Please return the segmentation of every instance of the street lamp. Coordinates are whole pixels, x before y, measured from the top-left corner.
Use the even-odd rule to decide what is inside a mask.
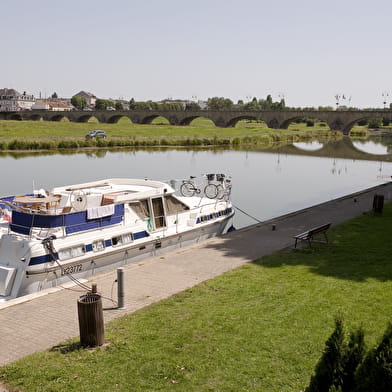
[[[338,94],[335,95],[336,106],[336,110],[338,110],[339,106],[339,104],[341,96]]]
[[[389,92],[387,91],[383,91],[385,92],[382,92],[383,101],[384,109],[386,109],[387,101],[387,97],[389,96]]]

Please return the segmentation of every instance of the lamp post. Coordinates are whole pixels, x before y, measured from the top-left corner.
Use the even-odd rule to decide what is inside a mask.
[[[338,110],[339,106],[340,98],[341,96],[338,94],[335,95],[336,106],[336,110]]]
[[[382,91],[383,103],[384,109],[386,109],[387,101],[387,97],[389,96],[389,92],[388,91],[384,91],[383,93]]]

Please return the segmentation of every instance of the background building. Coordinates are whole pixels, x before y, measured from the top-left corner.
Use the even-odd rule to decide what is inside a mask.
[[[32,106],[35,102],[35,99],[33,95],[29,95],[24,92],[21,94],[17,91],[13,89],[4,88],[0,90],[0,112],[11,111],[30,110]]]

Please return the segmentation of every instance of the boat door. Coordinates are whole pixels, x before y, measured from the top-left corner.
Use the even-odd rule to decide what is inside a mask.
[[[158,229],[166,227],[166,223],[165,212],[163,202],[163,198],[161,197],[157,197],[159,198],[153,198],[151,199],[153,210],[153,217],[154,221],[155,229]]]

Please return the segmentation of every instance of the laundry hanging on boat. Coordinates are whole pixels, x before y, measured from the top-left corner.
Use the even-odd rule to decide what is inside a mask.
[[[109,205],[87,208],[87,219],[94,219],[113,215],[115,210],[115,204],[111,204]]]

